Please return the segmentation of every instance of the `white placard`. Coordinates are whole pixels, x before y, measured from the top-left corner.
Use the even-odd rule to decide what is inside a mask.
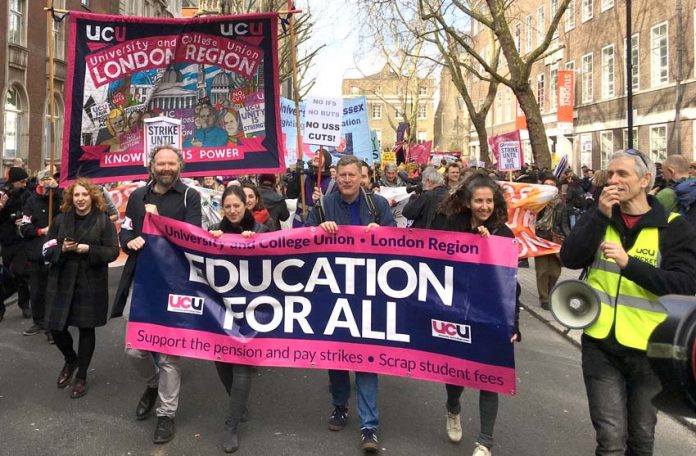
[[[155,147],[162,145],[171,145],[181,150],[182,146],[182,123],[180,119],[176,119],[162,116],[158,117],[148,118],[144,119],[144,165],[148,166],[150,154]]]
[[[246,107],[240,108],[239,112],[243,128],[244,134],[265,130],[265,105],[262,103],[258,103]]]
[[[506,141],[499,144],[499,162],[498,169],[501,171],[510,171],[522,169],[522,164],[520,161],[520,149],[518,141]]]
[[[308,97],[305,108],[305,126],[303,134],[303,141],[308,144],[335,147],[339,146],[341,139],[341,129],[343,110],[343,100],[340,98],[330,98]]]

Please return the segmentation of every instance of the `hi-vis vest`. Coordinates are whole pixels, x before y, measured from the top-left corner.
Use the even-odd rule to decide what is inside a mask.
[[[625,346],[646,351],[649,337],[657,325],[666,320],[666,314],[662,307],[656,303],[657,296],[621,275],[621,270],[614,260],[607,258],[599,248],[588,275],[587,282],[599,295],[601,303],[600,314],[595,323],[585,329],[585,333],[594,338],[603,339],[607,337],[613,325],[615,326],[615,335],[618,342]],[[657,268],[661,262],[661,255],[659,249],[659,229],[655,227],[648,227],[641,230],[634,244],[627,254],[650,264]],[[604,240],[621,244],[620,233],[610,224],[605,233]],[[672,212],[668,218],[668,223],[679,215]]]

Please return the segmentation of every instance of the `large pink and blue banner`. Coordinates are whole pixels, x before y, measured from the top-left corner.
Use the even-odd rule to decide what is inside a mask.
[[[230,233],[217,239],[202,229],[173,220],[147,214],[144,226],[145,246],[138,258],[126,343],[129,347],[203,359],[254,365],[363,371],[449,383],[508,394],[515,393],[515,375],[512,337],[516,298],[517,250],[514,239],[455,233],[382,227],[366,231],[365,227],[340,226],[337,235],[328,234],[318,227],[258,234],[248,239]]]
[[[71,12],[66,102],[61,178],[62,184],[87,176],[97,183],[147,178],[147,152],[144,147],[145,119],[162,116],[181,120],[184,158],[186,162],[185,176],[195,176],[278,172],[284,169],[280,141],[277,35],[277,13],[180,19],[111,16]],[[148,137],[157,144],[174,144],[179,132],[176,127],[148,131]]]

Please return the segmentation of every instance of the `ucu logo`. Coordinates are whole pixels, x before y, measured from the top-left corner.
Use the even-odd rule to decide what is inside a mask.
[[[171,312],[185,313],[199,315],[203,314],[204,298],[194,296],[190,296],[170,294],[168,298],[168,305],[167,310]]]
[[[88,25],[87,24],[86,31],[87,38],[91,41],[101,41],[108,42],[113,40],[120,42],[125,41],[126,35],[126,31],[125,27],[96,26]]]
[[[638,254],[644,255],[655,256],[656,251],[654,249],[640,248],[642,249],[637,249],[636,252]]]
[[[471,343],[471,327],[468,325],[443,321],[431,319],[432,337],[443,338],[466,343]]]
[[[220,24],[220,33],[224,36],[240,36],[249,35],[258,36],[263,35],[263,23],[237,23],[235,24],[227,23],[224,24]]]

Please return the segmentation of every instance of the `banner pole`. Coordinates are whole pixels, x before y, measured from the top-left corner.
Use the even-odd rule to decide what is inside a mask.
[[[299,96],[299,87],[297,71],[297,56],[295,30],[295,17],[293,13],[289,18],[290,40],[290,49],[292,68],[293,98],[295,106],[296,128],[296,147],[298,163],[302,163],[303,157],[300,119]],[[305,182],[304,163],[299,171],[300,173],[300,183],[301,201],[302,209],[301,218],[304,223],[306,219],[308,211],[306,201]],[[291,0],[288,0],[288,10],[294,10]]]
[[[54,46],[53,23],[53,0],[48,0],[47,11],[47,26],[49,62],[49,153],[49,173],[53,174],[55,155],[55,112],[54,93],[55,89],[54,84],[55,69],[54,64]],[[48,205],[48,225],[52,224],[53,214],[53,187],[49,188]]]

